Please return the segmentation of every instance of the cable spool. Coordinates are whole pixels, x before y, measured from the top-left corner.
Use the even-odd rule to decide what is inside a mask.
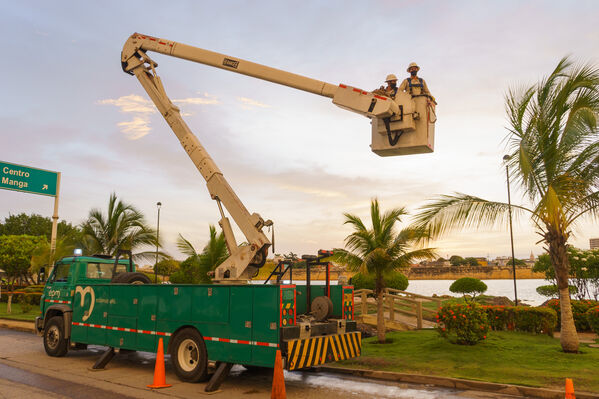
[[[311,304],[311,312],[316,321],[323,321],[327,319],[332,313],[333,309],[333,304],[330,298],[323,296],[319,296],[314,299]]]

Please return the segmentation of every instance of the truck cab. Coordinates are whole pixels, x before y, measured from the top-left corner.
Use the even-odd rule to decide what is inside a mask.
[[[135,278],[139,281],[149,282],[148,278],[141,274],[136,272],[136,265],[129,259],[114,259],[108,256],[97,255],[95,256],[76,256],[63,258],[56,263],[47,280],[40,302],[40,316],[36,317],[35,328],[41,336],[46,328],[51,327],[50,342],[45,342],[46,348],[58,355],[68,350],[65,345],[59,345],[56,335],[61,332],[65,341],[70,339],[73,310],[73,304],[78,285],[88,285],[109,284],[115,281],[116,277],[126,276],[130,279]],[[59,347],[54,348],[53,343]]]

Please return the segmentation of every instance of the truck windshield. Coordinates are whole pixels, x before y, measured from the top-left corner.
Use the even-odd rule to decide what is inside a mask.
[[[52,282],[66,282],[69,275],[70,268],[70,264],[59,264],[55,266],[53,275],[52,280]]]
[[[105,263],[87,263],[86,276],[87,278],[102,279],[111,279],[113,276],[113,269],[114,265]],[[123,264],[118,264],[116,270],[117,273],[127,272],[127,266]]]

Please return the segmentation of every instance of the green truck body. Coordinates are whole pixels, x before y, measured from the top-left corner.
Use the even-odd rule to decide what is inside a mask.
[[[186,354],[177,335],[199,334],[201,343],[196,343],[196,351],[204,346],[206,360],[254,366],[273,367],[276,351],[280,349],[287,369],[293,370],[360,355],[361,337],[353,320],[353,286],[330,286],[330,297],[333,307],[331,316],[325,321],[318,323],[301,323],[302,315],[307,311],[306,286],[264,284],[229,285],[137,284],[114,282],[117,275],[137,275],[134,265],[127,260],[120,260],[82,256],[65,258],[58,262],[50,275],[41,300],[41,316],[36,321],[37,330],[44,335],[44,342],[49,355],[63,356],[68,349],[92,344],[130,350],[156,352],[159,338],[163,338],[165,353],[177,352],[180,358]],[[326,294],[324,286],[312,286],[311,293],[312,298]],[[67,346],[57,351],[52,348],[58,344]]]

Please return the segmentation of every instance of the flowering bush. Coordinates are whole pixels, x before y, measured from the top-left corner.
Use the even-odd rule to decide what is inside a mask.
[[[486,312],[489,325],[492,330],[514,330],[513,321],[513,316],[509,309],[512,307],[500,306],[483,306],[483,308]]]
[[[437,312],[437,330],[441,336],[455,343],[465,345],[473,345],[486,338],[489,329],[486,312],[480,305],[474,303],[466,305],[456,304],[451,304],[445,305]]]
[[[545,333],[552,336],[557,323],[557,314],[553,309],[528,307],[514,307],[509,310],[513,313],[513,324],[516,331],[536,333]]]
[[[575,325],[577,331],[589,331],[591,329],[586,316],[586,312],[591,308],[599,305],[599,301],[585,300],[571,300],[571,304]],[[560,301],[557,299],[553,299],[548,302],[547,305],[549,308],[554,309],[557,313],[557,328],[559,329],[561,324],[560,305]]]
[[[543,308],[504,306],[483,306],[491,329],[496,330],[505,330],[538,333],[545,333],[552,336],[557,322],[557,315],[554,310],[547,308]]]
[[[587,310],[586,315],[587,321],[591,329],[591,330],[597,334],[599,334],[599,306],[595,306]]]

